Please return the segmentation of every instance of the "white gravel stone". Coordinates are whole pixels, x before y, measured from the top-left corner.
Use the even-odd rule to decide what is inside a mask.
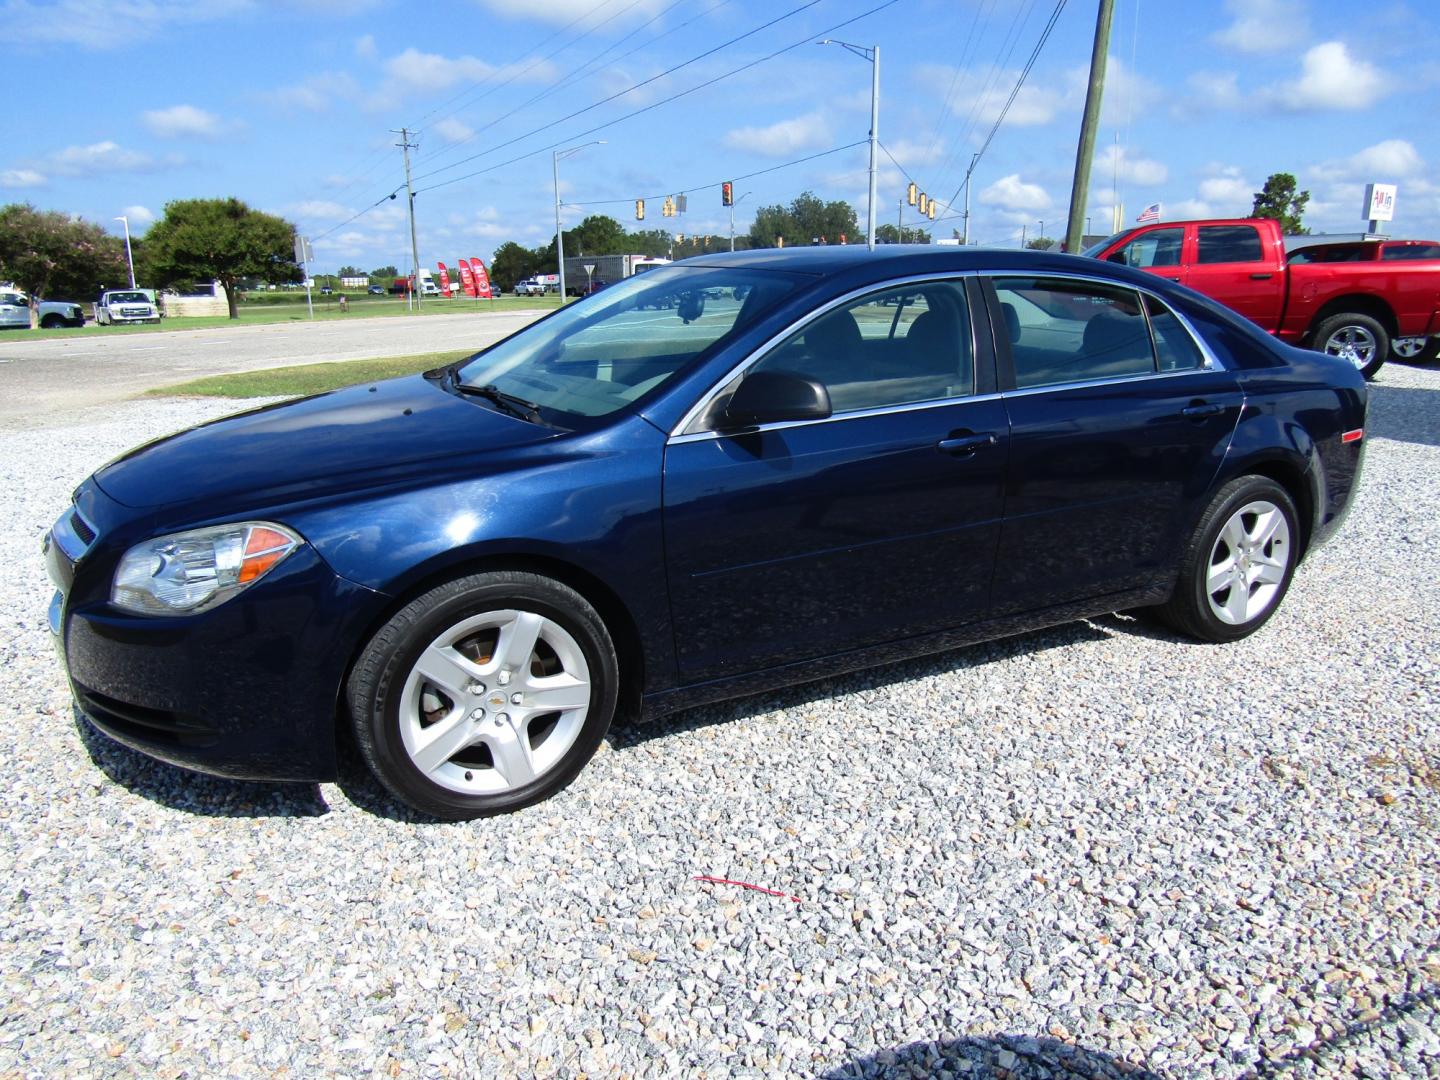
[[[9,567],[0,630],[0,986],[0,1076],[621,1076],[1440,1076],[1440,736],[1436,727],[1440,677],[1440,370],[1387,366],[1375,386],[1364,485],[1345,530],[1303,568],[1282,612],[1259,634],[1231,646],[1198,645],[1117,615],[619,729],[574,785],[554,800],[509,817],[455,826],[420,822],[358,774],[335,786],[230,783],[181,772],[109,744],[77,723],[47,636],[40,540],[74,485],[104,460],[143,439],[229,410],[225,403],[137,401],[0,437],[0,553]],[[799,897],[800,902],[693,880],[700,873],[751,881]]]

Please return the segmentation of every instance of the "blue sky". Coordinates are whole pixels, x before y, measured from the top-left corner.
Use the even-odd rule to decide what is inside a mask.
[[[830,36],[881,49],[881,140],[905,173],[882,154],[879,221],[894,222],[908,174],[943,204],[955,193],[1055,5],[1053,0],[897,0],[870,16],[876,0],[457,0],[422,13],[420,5],[352,0],[104,0],[3,0],[5,120],[0,121],[0,202],[24,201],[106,222],[125,213],[138,233],[173,198],[232,195],[286,217],[315,239],[318,271],[409,262],[404,211],[402,159],[390,128],[417,128],[417,214],[422,262],[490,255],[499,242],[545,243],[554,232],[550,145],[605,139],[560,163],[566,224],[598,211],[634,227],[633,198],[648,196],[646,226],[723,236],[729,229],[718,191],[697,189],[866,139],[871,67],[845,50],[812,44],[837,24]],[[1105,109],[1088,209],[1094,232],[1106,231],[1116,187],[1129,222],[1149,203],[1162,202],[1165,218],[1242,215],[1270,171],[1293,171],[1313,196],[1306,222],[1318,231],[1358,230],[1365,181],[1399,184],[1395,236],[1440,237],[1440,26],[1425,14],[1430,2],[1117,0]],[[1017,243],[1021,229],[1062,234],[1096,7],[1093,0],[1071,0],[974,175],[970,237],[984,243]],[[864,226],[867,152],[860,146],[737,181],[736,231],[746,231],[755,206],[788,201],[802,189],[853,202]],[[686,216],[663,220],[655,195],[691,191]],[[667,104],[661,101],[795,43],[798,47]],[[695,62],[571,119],[561,119],[697,56]],[[700,55],[776,19],[741,42]]]

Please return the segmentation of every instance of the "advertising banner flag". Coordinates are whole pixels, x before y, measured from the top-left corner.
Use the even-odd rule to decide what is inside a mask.
[[[477,293],[473,275],[468,261],[463,258],[459,260],[459,271],[461,276],[462,288],[465,294],[470,297],[476,297]]]
[[[487,271],[482,259],[472,257],[471,265],[477,288],[477,295],[482,298],[493,298],[492,290]]]
[[[449,299],[452,296],[449,277],[446,265],[442,262],[437,263],[440,276],[440,286],[442,295]]]

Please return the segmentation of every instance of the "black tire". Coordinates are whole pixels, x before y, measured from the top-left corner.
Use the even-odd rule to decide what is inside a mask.
[[[1403,341],[1410,342],[1417,339],[1411,338],[1395,339],[1391,344],[1390,360],[1405,363],[1429,363],[1440,357],[1440,336],[1424,338],[1423,343],[1419,346],[1418,351],[1402,351],[1399,342]]]
[[[1238,640],[1260,629],[1280,607],[1293,577],[1302,537],[1294,504],[1286,490],[1268,478],[1250,475],[1234,479],[1218,490],[1201,518],[1184,551],[1175,590],[1170,600],[1156,609],[1156,614],[1173,629],[1201,640],[1218,643]],[[1254,504],[1265,504],[1277,509],[1284,519],[1284,567],[1278,581],[1243,585],[1233,584],[1214,595],[1206,588],[1212,573],[1224,565],[1224,557],[1212,565],[1212,560],[1230,545],[1222,540],[1222,532],[1243,509]],[[1229,600],[1240,587],[1262,608],[1233,622],[1216,613],[1227,605],[1215,596]],[[1245,557],[1246,573],[1263,562],[1268,567],[1277,550],[1275,537],[1261,548],[1262,558]]]
[[[579,593],[554,580],[525,572],[499,571],[461,577],[427,591],[400,610],[373,636],[355,663],[346,688],[357,748],[369,769],[392,794],[415,809],[438,819],[456,821],[513,811],[545,799],[566,787],[595,753],[607,731],[617,705],[619,674],[613,641],[597,612]],[[402,709],[410,716],[405,689],[423,652],[459,624],[501,613],[539,616],[569,640],[583,655],[589,683],[588,705],[583,715],[570,720],[573,740],[554,762],[529,781],[496,791],[454,790],[460,776],[508,784],[496,757],[483,764],[490,753],[487,743],[476,742],[451,755],[428,776],[407,751],[402,730]],[[482,739],[485,725],[526,709],[505,703],[515,684],[497,685],[479,697],[451,703],[445,723],[461,726],[452,719],[474,705],[486,705],[498,690],[498,705],[474,729]],[[562,729],[561,715],[532,710],[534,723],[554,725],[540,733],[540,742]],[[515,732],[530,747],[529,721],[516,716]],[[430,698],[444,707],[445,697],[416,673]],[[530,676],[544,646],[538,644],[527,660]],[[425,732],[411,717],[406,730]],[[497,637],[490,660],[502,651]]]
[[[40,328],[45,329],[57,329],[66,326],[66,320],[61,316],[54,314],[50,314],[43,317],[40,321]]]
[[[1390,354],[1390,335],[1383,325],[1373,317],[1359,313],[1341,313],[1323,320],[1315,329],[1311,341],[1313,349],[1346,359],[1353,364],[1367,380],[1374,377]]]

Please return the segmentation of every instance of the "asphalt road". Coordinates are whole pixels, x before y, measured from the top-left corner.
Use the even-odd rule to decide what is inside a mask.
[[[544,313],[535,310],[417,317],[368,318],[345,322],[263,324],[194,330],[27,340],[22,332],[0,335],[0,429],[24,428],[44,416],[130,398],[145,391],[203,376],[318,362],[382,357],[485,347]]]

